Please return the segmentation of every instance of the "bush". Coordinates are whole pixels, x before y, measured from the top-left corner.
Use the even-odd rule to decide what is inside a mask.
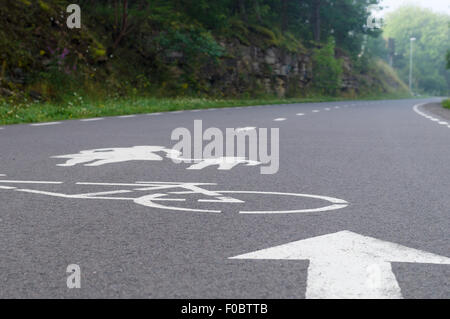
[[[312,60],[313,62],[313,86],[317,89],[326,94],[336,94],[337,90],[341,87],[341,80],[343,72],[342,63],[341,59],[336,59],[335,54],[335,44],[333,39],[330,39],[326,45],[319,49],[315,49]]]
[[[450,109],[450,99],[449,99],[445,101],[444,100],[443,105],[444,107]]]

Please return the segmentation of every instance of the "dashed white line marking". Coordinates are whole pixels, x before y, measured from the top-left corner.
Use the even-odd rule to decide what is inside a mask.
[[[306,114],[302,113],[298,113],[295,115],[300,116],[304,116]]]
[[[16,187],[4,186],[0,186],[0,189],[11,190],[16,189]]]
[[[82,119],[79,121],[83,122],[87,122],[98,121],[105,119],[103,118],[93,118],[89,119]]]
[[[238,132],[244,132],[251,131],[256,129],[256,127],[245,127],[241,128],[238,128],[237,127],[236,132],[240,133]]]
[[[274,121],[279,122],[285,121],[288,119],[284,118],[276,118],[278,119],[274,119]]]
[[[321,111],[317,110],[313,110],[312,113],[319,113]]]
[[[0,126],[0,130],[3,130],[5,128],[1,127]]]
[[[61,122],[49,122],[47,123],[41,123],[29,124],[34,127],[44,126],[48,126],[61,124]]]
[[[340,107],[338,106],[333,107],[336,109],[340,109]]]
[[[135,115],[126,115],[122,116],[118,116],[118,118],[123,119],[129,118],[133,118],[137,116]]]
[[[23,181],[5,180],[0,180],[0,183],[4,183],[21,184],[63,184],[63,182],[58,182],[40,181]]]
[[[450,128],[450,124],[446,121],[444,121],[440,119],[434,118],[434,117],[427,114],[420,110],[420,107],[426,104],[426,103],[422,104],[419,104],[414,106],[413,109],[417,114],[423,117],[443,126],[448,126],[446,127]]]
[[[328,108],[325,108],[325,111],[330,111],[332,109]]]

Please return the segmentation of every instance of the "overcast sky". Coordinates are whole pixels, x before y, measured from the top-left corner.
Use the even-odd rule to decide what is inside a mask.
[[[405,4],[412,4],[428,8],[440,13],[445,13],[450,14],[450,0],[382,0],[380,5],[390,7],[383,10],[385,14],[392,11]]]

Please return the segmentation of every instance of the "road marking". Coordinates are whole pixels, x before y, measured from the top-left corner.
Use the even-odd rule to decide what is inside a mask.
[[[256,127],[245,127],[241,128],[238,128],[235,130],[237,133],[244,132],[252,131],[256,129]]]
[[[276,118],[278,119],[274,119],[274,121],[279,122],[285,121],[288,119],[284,118]]]
[[[418,104],[413,107],[414,112],[421,116],[438,124],[444,126],[448,126],[446,127],[450,128],[450,126],[449,122],[436,118],[430,115],[425,113],[425,112],[420,110],[420,106],[421,107],[429,103],[424,103],[422,104]]]
[[[319,113],[321,111],[317,110],[313,110],[312,113]]]
[[[295,115],[300,116],[304,116],[306,114],[302,113],[298,113]]]
[[[34,127],[44,126],[48,126],[61,124],[61,122],[49,122],[47,123],[41,123],[29,124]]]
[[[184,207],[165,205],[154,203],[157,202],[185,202],[188,206],[193,205],[191,201],[186,200],[192,195],[204,195],[196,201],[203,203],[220,203],[227,206],[231,205],[241,214],[294,214],[327,212],[340,209],[348,206],[347,202],[343,200],[326,196],[291,193],[248,191],[207,190],[204,187],[208,185],[216,186],[216,184],[208,183],[193,183],[157,182],[141,182],[129,184],[119,183],[85,183],[77,182],[76,185],[89,185],[115,187],[112,189],[102,190],[99,192],[95,192],[72,194],[59,193],[36,189],[18,189],[9,185],[0,189],[12,190],[20,192],[63,198],[79,199],[124,200],[132,201],[143,206],[168,210],[194,212],[221,213],[221,210],[215,210]],[[249,195],[253,195],[250,203],[261,201],[261,196],[294,197],[316,199],[328,202],[325,206],[316,208],[304,209],[292,209],[291,204],[287,205],[290,210],[270,211],[241,211],[236,204],[245,204],[249,197]],[[61,182],[40,182],[36,181],[32,182],[22,181],[4,181],[14,183],[53,184]],[[239,198],[232,197],[227,194],[246,194],[245,201]],[[106,196],[108,195],[127,194],[133,193],[134,196],[126,197]],[[172,190],[182,189],[182,191],[174,191]],[[88,188],[91,192],[92,187]],[[279,200],[275,202],[284,202]]]
[[[104,120],[104,118],[93,118],[89,119],[82,119],[79,121],[84,122],[88,122],[97,121]]]
[[[182,163],[192,164],[186,170],[200,170],[212,166],[217,166],[219,170],[230,170],[237,166],[242,164],[246,166],[258,166],[264,163],[247,159],[242,157],[224,157],[197,159],[195,158],[181,158],[181,152],[176,150],[167,148],[160,146],[135,146],[126,148],[108,148],[102,149],[84,150],[76,154],[72,154],[53,156],[50,158],[66,159],[65,164],[57,164],[57,166],[64,167],[72,167],[80,164],[91,167],[96,167],[109,164],[120,163],[131,161],[162,161],[165,159],[157,153],[163,153],[167,159],[179,161]]]
[[[21,184],[55,184],[53,185],[63,184],[63,182],[59,182],[43,181],[26,181],[8,180],[0,180],[0,183],[4,183]]]
[[[346,201],[341,199],[325,196],[314,195],[306,194],[286,193],[274,192],[262,192],[240,191],[220,191],[220,193],[227,194],[258,194],[267,195],[288,196],[309,198],[322,200],[331,203],[331,205],[317,208],[309,209],[290,210],[282,211],[240,211],[241,214],[247,214],[251,215],[262,214],[298,214],[315,213],[332,211],[342,209],[348,206],[350,204]]]
[[[340,109],[340,107],[338,106],[333,107],[336,109]]]
[[[151,116],[155,116],[163,114],[161,113],[157,112],[159,113],[149,113],[146,115]]]
[[[0,130],[3,130],[5,128],[1,127],[0,126]]]
[[[325,111],[331,111],[331,109],[329,108],[325,108]]]
[[[450,258],[445,257],[365,236],[348,231],[343,231],[336,233],[302,240],[229,258],[232,259],[281,260],[309,260],[306,294],[306,299],[398,299],[403,298],[399,285],[391,266],[391,262],[436,264],[450,264]]]
[[[194,109],[194,110],[189,111],[191,112],[199,112],[202,110],[198,109]]]
[[[0,189],[11,190],[16,189],[16,187],[4,186],[0,186]]]
[[[173,111],[168,113],[172,114],[179,114],[184,112],[182,111]]]
[[[118,116],[118,118],[123,119],[129,118],[133,118],[137,116],[135,115],[126,115],[122,116]]]
[[[120,163],[130,161],[161,161],[164,159],[159,155],[155,153],[164,152],[167,156],[171,155],[173,157],[180,156],[179,152],[160,146],[134,146],[136,147],[122,148],[108,148],[102,149],[84,150],[77,154],[70,154],[51,157],[54,158],[58,158],[67,159],[66,163],[56,165],[63,167],[74,166],[80,164],[84,164],[84,166],[99,166],[114,163]]]

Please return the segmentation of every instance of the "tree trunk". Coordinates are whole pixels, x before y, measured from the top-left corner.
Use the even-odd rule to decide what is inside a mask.
[[[314,0],[313,9],[313,29],[314,39],[317,43],[321,41],[321,16],[320,12],[321,6],[321,0]]]
[[[282,18],[281,24],[281,28],[283,32],[287,31],[289,25],[288,20],[288,4],[289,0],[282,0],[282,9],[281,20]]]

